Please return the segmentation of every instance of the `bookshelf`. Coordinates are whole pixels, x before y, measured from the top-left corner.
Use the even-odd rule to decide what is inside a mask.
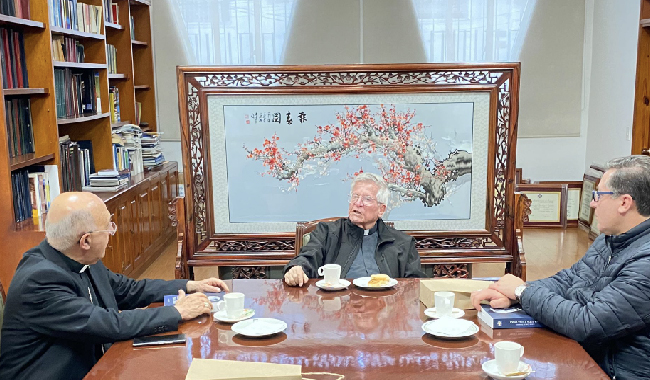
[[[30,218],[17,223],[14,213],[14,192],[12,188],[12,173],[43,165],[57,165],[60,185],[65,171],[62,167],[59,146],[59,137],[69,135],[72,141],[88,140],[92,141],[93,163],[96,170],[113,168],[113,153],[111,129],[136,120],[137,102],[141,103],[141,123],[153,132],[157,130],[153,57],[153,44],[151,32],[151,2],[144,0],[112,0],[119,10],[117,22],[110,22],[104,19],[103,9],[99,14],[101,20],[98,34],[63,28],[54,24],[49,5],[50,0],[29,0],[30,14],[28,19],[0,14],[0,28],[18,31],[23,34],[25,50],[25,64],[30,87],[2,89],[3,102],[0,107],[0,158],[5,163],[0,166],[0,193],[6,201],[0,203],[0,236],[6,248],[0,260],[0,281],[6,288],[23,253],[44,239],[44,217]],[[98,73],[99,99],[95,112],[78,112],[76,117],[57,117],[57,90],[55,72],[66,70],[76,73]],[[11,153],[7,141],[11,137],[8,128],[6,102],[12,99],[29,99],[31,110],[31,127],[33,131],[33,152],[22,154]],[[63,37],[73,39],[83,46],[84,62],[64,62],[53,59],[52,39]],[[110,122],[109,87],[116,87],[119,92],[121,121],[117,123]],[[116,46],[117,74],[108,74],[107,44]],[[78,0],[78,4],[85,4],[102,7],[107,0]],[[149,182],[146,176],[140,176],[131,186],[141,192],[139,181]],[[120,195],[109,197],[114,204],[121,203]],[[157,248],[143,246],[146,251],[154,255]],[[10,83],[1,70],[0,83]],[[153,204],[142,208],[163,209],[163,204],[155,206]],[[136,265],[130,267],[130,274],[139,272]],[[120,258],[108,258],[109,262],[118,262]],[[169,169],[169,177],[175,179],[176,175]],[[149,197],[137,197],[138,202]],[[134,214],[137,206],[132,205]],[[137,233],[137,227],[130,232]],[[117,264],[114,270],[120,271]]]

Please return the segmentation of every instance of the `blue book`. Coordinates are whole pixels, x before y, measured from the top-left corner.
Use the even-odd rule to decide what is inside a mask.
[[[494,309],[488,306],[483,305],[481,311],[478,316],[485,324],[494,329],[505,328],[517,328],[540,327],[545,327],[522,310],[519,306],[503,309]]]
[[[173,295],[165,295],[164,298],[163,303],[164,301],[164,306],[171,306],[175,304],[178,298],[177,294]],[[224,293],[222,292],[216,293],[208,292],[207,292],[203,294],[205,294],[211,302],[215,302],[219,301]]]

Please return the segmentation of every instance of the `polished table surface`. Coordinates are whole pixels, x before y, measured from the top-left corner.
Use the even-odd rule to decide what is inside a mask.
[[[193,358],[204,358],[291,364],[301,364],[303,372],[324,372],[342,375],[349,379],[488,379],[481,367],[482,363],[494,358],[494,343],[503,340],[514,340],[526,347],[523,360],[531,365],[534,372],[526,379],[608,379],[603,372],[578,343],[544,328],[510,329],[493,330],[478,322],[475,311],[466,311],[465,318],[477,323],[481,330],[468,340],[455,341],[439,340],[423,332],[421,326],[426,319],[419,298],[419,280],[401,280],[394,289],[386,291],[364,291],[352,285],[348,290],[326,293],[315,286],[315,280],[310,280],[308,287],[287,287],[281,280],[232,280],[231,290],[246,294],[246,307],[254,309],[257,317],[272,317],[285,321],[288,326],[285,332],[263,339],[244,338],[231,331],[230,325],[215,322],[208,315],[180,324],[180,331],[187,336],[186,345],[174,345],[150,348],[132,348],[132,341],[119,342],[113,345],[89,373],[86,379],[184,379]],[[315,379],[336,379],[330,375],[309,375]]]

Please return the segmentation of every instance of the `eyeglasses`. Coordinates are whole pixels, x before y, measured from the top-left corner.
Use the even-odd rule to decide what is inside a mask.
[[[594,191],[596,190],[592,191],[592,200],[596,202],[597,202],[600,200],[600,196],[603,195],[610,194],[614,194],[614,192],[608,191]]]
[[[109,225],[109,229],[107,230],[95,230],[87,232],[89,234],[100,232],[107,232],[111,235],[114,235],[117,231],[117,225],[113,222],[111,221]]]
[[[362,196],[358,194],[354,193],[350,194],[349,199],[350,203],[356,203],[360,198],[361,200],[363,205],[365,206],[369,206],[373,205],[376,200],[376,199],[369,196]]]

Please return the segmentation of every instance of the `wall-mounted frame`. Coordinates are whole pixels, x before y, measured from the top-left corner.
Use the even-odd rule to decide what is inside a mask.
[[[516,191],[525,194],[531,201],[530,209],[531,213],[528,217],[528,220],[524,222],[524,227],[566,227],[567,219],[567,200],[568,186],[565,184],[521,184],[516,186]]]
[[[295,220],[232,220],[231,193],[244,192],[244,186],[232,187],[240,174],[245,180],[259,174],[230,169],[232,154],[247,154],[235,159],[256,161],[260,172],[279,166],[266,152],[286,151],[281,161],[285,163],[287,157],[299,157],[300,150],[291,150],[279,144],[291,138],[299,140],[293,146],[314,151],[316,137],[328,142],[335,137],[327,120],[346,118],[348,113],[363,120],[364,105],[378,119],[384,113],[406,120],[408,112],[427,113],[442,104],[471,103],[472,115],[471,157],[454,153],[462,150],[458,140],[453,151],[434,157],[435,165],[411,166],[411,176],[419,174],[419,185],[430,180],[429,176],[461,177],[471,171],[468,217],[434,218],[423,216],[410,220],[399,218],[392,211],[389,219],[395,221],[395,227],[413,235],[423,263],[506,262],[508,270],[519,275],[523,270],[517,250],[513,216],[514,206],[515,153],[519,79],[519,64],[425,64],[314,66],[188,67],[177,68],[186,197],[186,215],[188,234],[188,265],[283,265],[294,255]],[[266,173],[292,190],[306,182],[305,177],[295,176],[282,164],[279,171]],[[439,199],[431,196],[428,189],[409,185],[404,193],[423,205],[436,203]],[[269,128],[262,132],[254,132],[239,140],[231,138],[238,130],[259,122],[260,113]],[[320,199],[321,204],[331,205],[328,215],[303,214],[305,220],[339,215],[339,202]],[[374,161],[371,171],[380,172],[387,178],[389,161]],[[286,126],[289,112],[297,134],[275,132]],[[377,130],[365,128],[364,136],[378,137]],[[319,157],[326,160],[341,159],[328,149],[329,156]],[[305,123],[301,124],[297,107],[303,107]],[[270,188],[256,186],[257,194],[265,193]],[[297,128],[313,121],[308,132]],[[391,189],[398,193],[400,183],[391,182]],[[391,131],[396,130],[398,123],[391,123]],[[311,172],[322,167],[314,163]],[[378,138],[375,145],[385,140]]]
[[[579,213],[581,200],[583,181],[540,181],[536,183],[543,184],[566,184],[568,189],[567,194],[567,203],[566,207],[567,211],[567,227],[578,227]]]

